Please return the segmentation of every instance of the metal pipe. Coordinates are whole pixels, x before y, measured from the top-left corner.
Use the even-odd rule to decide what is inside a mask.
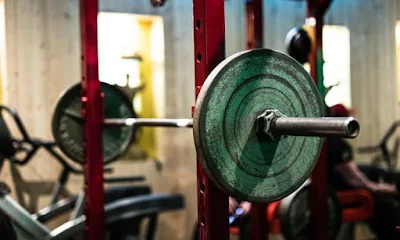
[[[268,110],[257,119],[259,133],[275,136],[281,135],[302,136],[321,136],[319,137],[336,136],[346,138],[354,138],[358,135],[360,126],[357,120],[353,117],[341,118],[328,118],[330,117],[316,118],[286,117],[276,110]],[[179,119],[157,118],[106,118],[104,121],[104,126],[109,127],[120,127],[124,126],[143,127],[163,127],[186,128],[193,128],[193,119]],[[65,111],[65,114],[78,121],[83,121],[83,118],[79,115],[69,111]]]
[[[136,127],[145,126],[162,127],[193,128],[193,119],[177,119],[155,118],[106,118],[104,121],[104,126],[111,127],[115,127],[132,126]],[[83,123],[84,121],[83,117],[77,113],[72,111],[67,110],[63,112],[68,116],[77,121]]]
[[[106,126],[143,126],[164,127],[190,128],[194,127],[193,126],[193,119],[174,119],[154,118],[128,118],[124,119],[105,119],[104,124]]]
[[[335,136],[345,138],[354,138],[358,135],[360,127],[358,122],[355,118],[351,117],[341,118],[308,118],[286,117],[275,117],[271,122],[271,126],[270,126],[272,135],[279,135],[302,136],[317,136],[322,137]]]
[[[276,117],[272,119],[270,127],[271,133],[274,135],[308,136],[321,136],[319,137],[336,136],[346,138],[355,138],[359,132],[359,123],[354,117],[342,118],[309,118],[287,117]],[[175,119],[153,118],[128,118],[126,119],[105,119],[104,126],[126,126],[143,127],[147,126],[152,127],[165,127],[188,128],[193,128],[193,119]],[[268,121],[266,117],[265,121]]]

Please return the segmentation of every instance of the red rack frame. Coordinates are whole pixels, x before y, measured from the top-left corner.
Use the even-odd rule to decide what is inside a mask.
[[[262,9],[263,5],[262,0],[246,0],[246,8],[247,42],[247,49],[262,48],[263,46],[263,18]],[[252,220],[252,224],[251,228],[252,232],[252,238],[255,240],[268,240],[268,225],[266,213],[268,204],[256,204],[254,203],[250,212]]]
[[[311,239],[319,240],[320,239],[327,239],[328,227],[328,222],[327,201],[328,197],[327,184],[327,151],[326,144],[324,144],[318,162],[314,169],[311,177],[312,181],[311,188],[311,194],[310,201],[312,234]],[[314,39],[314,46],[309,57],[310,69],[311,75],[321,94],[324,94],[323,75],[323,65],[322,42],[322,33],[324,21],[324,16],[332,1],[333,0],[307,0],[307,11],[308,23],[312,28]]]
[[[101,88],[98,73],[98,39],[97,28],[98,0],[80,0],[81,31],[82,69],[82,116],[86,119],[84,129],[84,144],[86,160],[85,165],[85,196],[86,206],[85,210],[86,216],[86,225],[85,229],[86,239],[91,240],[101,240],[105,238],[104,223],[104,200],[103,177],[102,135],[102,127],[104,118]]]
[[[224,0],[193,0],[193,18],[194,40],[195,87],[196,97],[207,76],[225,57],[225,30],[224,7]],[[229,215],[228,206],[228,195],[216,187],[214,183],[208,177],[197,159],[197,175],[198,197],[198,211],[199,233],[199,240],[205,240],[210,239],[229,240],[229,226],[228,219]]]
[[[80,0],[81,20],[82,68],[82,114],[86,120],[84,133],[85,139],[84,144],[86,156],[85,173],[86,207],[86,238],[90,240],[99,240],[104,239],[104,200],[103,177],[103,162],[102,151],[99,151],[99,146],[102,146],[102,123],[104,119],[103,106],[100,83],[98,74],[97,24],[98,0]],[[195,77],[196,97],[207,76],[217,64],[225,58],[225,37],[224,0],[209,1],[205,0],[193,0],[195,56]],[[208,178],[204,170],[197,160],[198,188],[198,220],[200,224],[199,235],[200,240],[213,239],[225,240],[229,239],[228,211],[228,196],[214,185],[212,181]],[[311,201],[319,204],[312,204],[312,217],[314,225],[315,239],[324,239],[327,232],[327,216],[323,202],[326,202],[326,152],[324,147],[319,161],[312,175],[314,185]],[[310,58],[311,74],[317,84],[322,75],[322,65],[318,64],[322,56],[322,34],[323,16],[332,1],[328,0],[308,0],[308,17],[312,17],[316,20],[315,33],[317,46]],[[262,45],[262,18],[261,7],[252,6],[253,19],[247,19],[254,22],[253,28],[254,36],[253,40],[248,42],[248,49]],[[253,4],[261,4],[261,1],[255,0]],[[263,228],[258,223],[259,231]]]

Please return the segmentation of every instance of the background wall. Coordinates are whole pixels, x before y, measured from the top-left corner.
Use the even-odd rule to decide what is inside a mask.
[[[79,63],[80,55],[80,42],[76,40],[79,33],[79,15],[77,1],[46,1],[42,0],[34,1],[19,1],[1,0],[1,4],[4,17],[0,20],[2,25],[0,54],[1,52],[2,73],[3,103],[17,109],[30,134],[34,137],[38,137],[51,140],[50,123],[55,102],[62,90],[80,79]],[[49,161],[49,156],[40,151],[32,163],[20,169],[21,178],[32,183],[47,183],[40,188],[19,186],[17,191],[27,194],[18,194],[21,201],[24,197],[42,194],[51,190],[55,175],[59,172],[60,166],[54,161]],[[6,165],[2,172],[1,178],[10,182],[11,173]],[[28,207],[32,211],[38,202],[34,201]]]
[[[0,50],[3,68],[2,75],[3,95],[4,103],[17,109],[31,135],[51,140],[50,123],[54,103],[61,91],[71,84],[80,80],[79,8],[77,0],[0,0],[5,10],[4,21],[5,45]],[[359,138],[351,142],[356,146],[375,144],[391,122],[399,118],[399,108],[397,102],[395,27],[396,20],[400,19],[400,3],[395,0],[335,0],[326,19],[326,24],[345,25],[350,29],[351,57],[352,104],[356,111],[355,116],[359,118],[362,128]],[[155,9],[151,7],[148,0],[100,0],[100,11],[133,13],[162,16],[164,22],[165,42],[165,69],[164,98],[156,100],[159,113],[165,117],[191,117],[191,107],[194,103],[194,83],[192,13],[192,1],[168,1],[163,8]],[[150,161],[135,163],[124,161],[114,164],[117,174],[145,174],[155,191],[185,194],[186,202],[186,210],[163,215],[160,220],[158,239],[189,239],[196,217],[196,183],[195,156],[191,130],[157,129],[156,147],[163,167],[161,171],[156,170],[154,162]],[[305,3],[292,1],[276,0],[264,0],[264,47],[285,51],[284,41],[286,33],[293,27],[303,25],[305,17]],[[46,183],[42,189],[39,200],[27,205],[32,211],[48,202],[47,194],[51,191],[52,184],[61,167],[41,151],[32,163],[27,166],[17,169],[21,177],[30,183],[13,191],[14,196],[23,190],[22,198],[29,196],[37,196],[37,184]],[[226,8],[226,55],[245,49],[245,0],[230,0],[225,2]],[[0,176],[4,180],[12,184],[18,174],[6,164]],[[75,177],[70,180],[69,192],[77,192],[80,188],[82,181],[81,177]],[[359,161],[369,161],[369,156],[363,156]]]
[[[355,111],[355,116],[359,118],[362,124],[360,136],[352,142],[357,146],[374,144],[395,119],[397,119],[399,114],[397,100],[396,66],[395,23],[400,18],[399,11],[399,2],[394,0],[385,1],[373,0],[364,1],[356,0],[334,0],[326,18],[326,24],[347,26],[350,31],[351,57],[351,75],[352,104]],[[265,16],[265,46],[284,51],[285,47],[283,40],[290,27],[304,25],[306,3],[300,2],[274,0],[272,1],[263,1],[269,6],[264,10]]]

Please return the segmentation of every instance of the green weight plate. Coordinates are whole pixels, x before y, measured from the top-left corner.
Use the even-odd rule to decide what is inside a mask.
[[[293,193],[286,198],[282,200],[279,209],[279,216],[282,235],[284,236],[285,240],[305,240],[310,239],[311,230],[310,227],[310,209],[309,204],[310,188],[310,184],[307,183],[297,191]],[[327,240],[335,240],[340,229],[342,218],[342,208],[334,190],[328,187],[328,227]]]
[[[53,115],[52,124],[52,132],[57,144],[64,153],[73,160],[82,164],[84,161],[83,136],[83,122],[73,118],[66,113],[73,113],[80,117],[81,107],[81,84],[77,83],[63,93],[58,101]],[[132,141],[134,134],[130,127],[114,127],[110,128],[106,127],[103,130],[103,155],[104,163],[106,164],[114,160],[127,150]],[[105,118],[123,118],[136,117],[132,104],[124,93],[123,93],[114,86],[101,82],[101,90],[104,94],[104,114]]]
[[[259,137],[255,131],[255,119],[267,109],[276,109],[288,117],[320,117],[324,115],[324,110],[321,98],[311,78],[301,65],[289,56],[267,49],[257,49],[240,52],[229,57],[219,64],[208,76],[198,96],[194,116],[194,137],[197,153],[204,168],[217,185],[231,195],[239,199],[255,202],[266,202],[280,199],[288,195],[298,188],[310,174],[317,161],[322,144],[322,138],[316,137],[297,137],[289,136],[280,140],[271,140]]]

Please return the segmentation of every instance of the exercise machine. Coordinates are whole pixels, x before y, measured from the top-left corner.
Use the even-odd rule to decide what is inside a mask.
[[[57,181],[48,207],[43,208],[36,213],[32,214],[27,211],[9,196],[10,191],[6,184],[2,183],[0,198],[0,210],[11,222],[13,227],[17,233],[19,239],[67,239],[83,233],[85,220],[84,211],[84,192],[82,191],[76,196],[69,197],[59,200],[61,196],[70,173],[82,175],[82,171],[72,167],[55,149],[57,145],[53,142],[44,141],[30,137],[16,111],[6,106],[0,106],[0,138],[1,142],[0,149],[0,169],[5,159],[9,160],[12,165],[24,165],[28,163],[39,149],[43,148],[48,152],[64,167]],[[152,194],[149,186],[143,185],[136,186],[114,186],[106,189],[104,194],[107,220],[107,228],[111,239],[120,239],[124,236],[139,236],[142,219],[149,218],[150,222],[146,235],[146,239],[154,239],[156,224],[158,214],[166,211],[182,209],[184,201],[180,195]],[[48,221],[68,211],[72,211],[70,220],[57,228],[51,231],[43,224]],[[8,113],[22,135],[22,139],[12,138],[4,118],[4,112]],[[114,183],[144,181],[144,176],[136,177],[117,177],[105,178],[105,182]],[[21,153],[25,156],[20,158]],[[108,167],[107,172],[111,172]]]
[[[396,184],[397,189],[400,189],[399,183],[400,181],[397,176],[397,172],[396,168],[398,159],[398,151],[400,144],[400,140],[396,137],[393,142],[395,143],[390,151],[389,142],[395,135],[397,129],[400,125],[400,121],[395,121],[387,130],[378,144],[374,146],[370,146],[360,147],[357,149],[359,153],[363,154],[376,153],[380,152],[384,165],[386,165],[387,170],[382,169],[380,170],[379,162],[375,162],[377,172],[368,172],[368,166],[365,166],[365,171],[366,175],[374,181],[377,182],[379,181],[381,176],[384,176],[383,182],[384,181],[388,183]],[[387,171],[387,174],[380,173],[380,171]],[[363,164],[359,168],[364,169]]]

